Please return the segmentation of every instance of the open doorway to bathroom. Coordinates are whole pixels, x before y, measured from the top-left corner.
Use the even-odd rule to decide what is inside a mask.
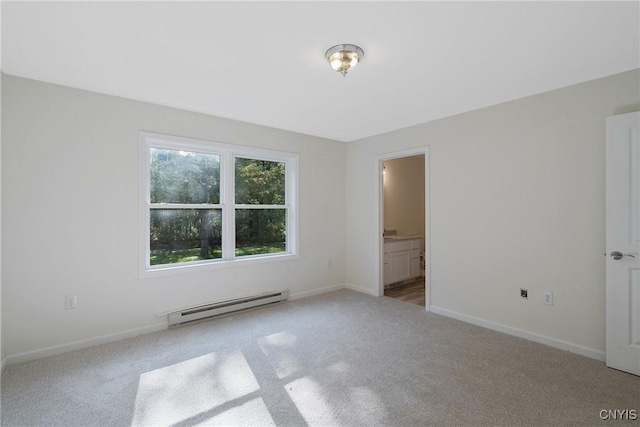
[[[381,175],[380,207],[381,231],[381,290],[380,294],[429,308],[428,263],[428,205],[427,201],[428,153],[424,148],[415,152],[393,153],[380,158]]]

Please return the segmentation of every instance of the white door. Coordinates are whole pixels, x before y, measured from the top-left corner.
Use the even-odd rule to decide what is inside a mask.
[[[609,367],[640,375],[640,113],[636,112],[607,118],[606,169],[606,351],[606,363]]]

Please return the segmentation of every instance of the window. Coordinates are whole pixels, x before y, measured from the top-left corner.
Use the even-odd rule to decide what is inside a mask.
[[[236,243],[235,252],[237,256],[282,252],[286,251],[286,209],[285,174],[286,166],[285,162],[236,157],[234,166],[235,190],[235,237]]]
[[[141,257],[144,261],[144,272],[165,270],[191,266],[227,265],[231,262],[256,260],[289,258],[296,255],[296,192],[297,156],[289,153],[276,152],[146,133],[141,133],[141,193],[143,197],[141,205]]]

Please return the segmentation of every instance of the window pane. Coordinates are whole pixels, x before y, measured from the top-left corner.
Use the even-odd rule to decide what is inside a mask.
[[[252,204],[285,205],[285,163],[281,162],[239,158],[235,158],[235,204]]]
[[[150,265],[168,264],[209,259],[221,258],[222,237],[221,233],[222,227],[221,209],[150,209]]]
[[[236,256],[241,256],[282,252],[286,252],[286,209],[236,209]]]
[[[163,203],[218,204],[220,200],[220,155],[154,148],[150,148],[150,197],[151,203]]]

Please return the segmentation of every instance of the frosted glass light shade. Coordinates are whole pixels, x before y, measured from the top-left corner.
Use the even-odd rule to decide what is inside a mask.
[[[339,72],[344,76],[351,68],[355,67],[364,56],[364,52],[359,46],[348,44],[344,44],[340,45],[337,45],[329,49],[325,54],[328,61],[333,70]]]

